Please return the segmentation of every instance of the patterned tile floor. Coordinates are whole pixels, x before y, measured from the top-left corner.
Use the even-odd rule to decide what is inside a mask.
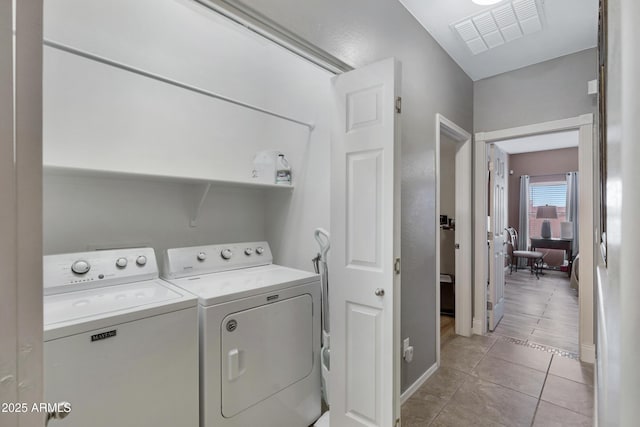
[[[441,353],[441,366],[429,379],[402,407],[402,427],[434,426],[592,426],[593,398],[593,366],[548,352],[514,343],[502,337],[493,336],[454,337],[443,346]]]
[[[578,331],[579,313],[577,292],[569,287],[570,282],[565,272],[548,271],[538,280],[526,270],[520,270],[506,275],[504,316],[495,330],[494,334],[512,338],[515,342],[530,346],[537,346],[542,349],[566,356],[576,358],[579,350],[578,343]]]

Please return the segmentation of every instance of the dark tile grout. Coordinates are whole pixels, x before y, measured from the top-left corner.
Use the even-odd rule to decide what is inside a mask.
[[[541,401],[542,401],[542,397],[548,376],[549,376],[550,368],[556,355],[552,354],[546,371],[544,380],[540,392],[536,406],[530,426],[533,427]]]
[[[451,395],[441,409],[440,409],[429,423],[428,426],[432,424],[438,417],[442,412],[451,402],[456,394],[463,385],[471,378],[468,377],[473,377],[472,373],[467,373],[458,369],[450,367],[451,368],[447,368],[463,373],[467,376],[460,384]],[[496,339],[486,351],[483,356],[480,360],[472,369],[474,369],[486,356],[491,349],[495,345],[498,340]],[[440,367],[437,368],[440,369]]]
[[[465,374],[466,378],[459,384],[451,395],[428,423],[430,427],[435,421],[451,403],[461,387],[473,378],[477,378],[497,386],[523,395],[529,397],[536,398],[530,395],[495,382],[485,379],[471,373],[486,357],[495,357],[489,355],[492,348],[501,340],[497,337],[486,350],[480,360],[471,367],[471,372],[466,372],[453,367],[446,367],[446,368]],[[580,384],[590,386],[587,384],[582,383],[570,379],[550,374],[550,369],[555,357],[563,357],[556,354],[551,354],[545,373],[544,380],[537,399],[535,410],[534,410],[530,425],[532,427],[535,421],[541,402],[543,401],[542,396],[548,379],[550,375]],[[584,416],[585,415],[580,413],[545,400],[544,402],[565,410]],[[534,369],[529,366],[509,361],[496,357],[496,358],[507,362]]]

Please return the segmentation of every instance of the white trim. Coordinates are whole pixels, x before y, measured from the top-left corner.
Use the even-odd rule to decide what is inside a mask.
[[[480,320],[480,319],[474,317],[473,322],[472,332],[477,335],[481,335],[483,334],[482,329],[482,323]]]
[[[334,74],[338,74],[355,69],[353,67],[345,63],[336,57],[303,39],[257,11],[239,2],[231,2],[227,0],[196,0],[197,2],[232,21],[255,32],[271,42]]]
[[[2,315],[2,327],[0,333],[0,359],[1,371],[0,402],[43,402],[43,326],[42,261],[42,76],[42,24],[43,4],[42,0],[30,1],[0,0],[0,123],[0,236],[0,268],[3,278],[0,282],[0,311]],[[15,414],[1,414],[2,425],[8,427],[34,427],[44,425],[44,413],[22,412]]]
[[[542,134],[567,130],[577,130],[582,126],[593,124],[593,114],[586,114],[576,117],[546,122],[505,129],[487,132],[479,132],[475,134],[476,141],[482,140],[486,142],[494,142],[500,140],[509,139]]]
[[[431,376],[438,370],[438,365],[439,364],[435,363],[422,375],[409,387],[401,395],[400,401],[403,405]]]
[[[474,198],[475,220],[474,225],[475,253],[474,296],[475,306],[474,333],[486,334],[487,330],[486,322],[480,320],[486,318],[486,294],[487,272],[483,266],[487,265],[486,233],[487,234],[486,206],[487,170],[486,164],[487,144],[499,140],[567,130],[579,130],[579,177],[580,253],[581,261],[579,265],[580,285],[579,301],[580,313],[579,330],[581,359],[590,358],[591,347],[594,343],[593,328],[594,310],[593,299],[595,258],[594,253],[595,238],[594,203],[594,177],[593,114],[587,114],[576,117],[495,131],[476,133],[475,156],[475,193]]]
[[[440,205],[440,153],[441,135],[443,131],[457,141],[462,144],[456,156],[456,163],[461,162],[468,163],[468,168],[456,167],[456,212],[460,204],[466,214],[461,217],[456,218],[456,239],[460,246],[459,253],[468,255],[459,257],[470,260],[468,264],[459,268],[468,268],[469,280],[461,280],[457,277],[455,283],[455,306],[456,310],[455,333],[464,336],[471,336],[472,316],[472,287],[471,283],[472,275],[472,234],[471,195],[473,174],[471,172],[472,148],[472,135],[438,112],[436,116],[436,129],[435,165],[436,187],[435,203],[436,207],[435,224],[436,228],[435,239],[436,264],[434,281],[436,289],[436,365],[440,364],[440,245],[440,227],[439,223]],[[466,200],[466,204],[461,202]]]
[[[595,348],[595,344],[582,344],[580,347],[580,360],[587,363],[595,363],[595,355],[596,353]]]

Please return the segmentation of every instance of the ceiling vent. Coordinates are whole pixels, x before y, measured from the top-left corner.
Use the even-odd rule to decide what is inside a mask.
[[[465,43],[473,55],[478,54],[530,34],[540,31],[542,27],[542,7],[534,0],[515,0],[450,25]]]

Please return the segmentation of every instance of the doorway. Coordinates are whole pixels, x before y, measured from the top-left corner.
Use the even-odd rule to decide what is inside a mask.
[[[458,335],[470,336],[472,325],[471,283],[472,279],[471,202],[471,147],[471,135],[441,114],[436,114],[436,211],[440,214],[436,216],[436,272],[435,276],[437,309],[436,311],[437,363],[440,364],[440,349],[443,338]]]
[[[504,153],[506,168],[506,188],[503,205],[506,209],[504,227],[498,231],[506,241],[506,245],[502,246],[505,257],[503,315],[493,327],[490,322],[489,329],[499,336],[522,341],[528,345],[541,346],[554,353],[577,358],[578,351],[578,276],[574,274],[572,262],[579,252],[579,240],[576,232],[579,222],[577,209],[578,147],[578,131],[571,130],[522,138],[498,141],[493,145]],[[547,237],[543,231],[546,225],[550,233]]]
[[[580,220],[578,235],[580,243],[580,257],[582,261],[578,268],[580,280],[579,307],[579,352],[581,360],[592,363],[595,358],[593,334],[593,274],[592,269],[594,252],[592,230],[594,225],[593,202],[593,119],[591,113],[578,117],[497,131],[476,134],[475,161],[475,197],[474,201],[475,217],[475,231],[474,260],[476,266],[474,284],[474,333],[485,334],[489,328],[486,320],[493,301],[505,295],[493,295],[492,287],[489,281],[489,262],[487,248],[487,239],[488,223],[487,219],[488,205],[487,187],[489,172],[487,165],[487,155],[490,145],[499,141],[557,132],[574,130],[578,132],[579,182],[579,202],[578,209]]]

